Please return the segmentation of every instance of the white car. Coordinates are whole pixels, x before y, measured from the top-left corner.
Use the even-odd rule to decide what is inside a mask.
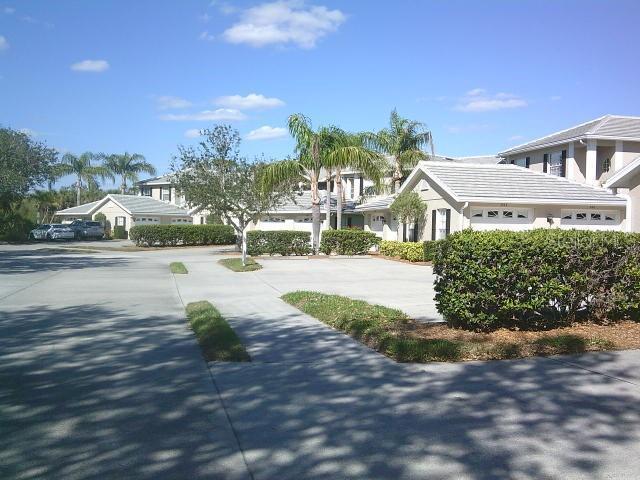
[[[50,240],[60,240],[73,239],[75,238],[75,234],[74,230],[65,225],[61,224],[51,224],[49,230],[47,230],[45,239]]]

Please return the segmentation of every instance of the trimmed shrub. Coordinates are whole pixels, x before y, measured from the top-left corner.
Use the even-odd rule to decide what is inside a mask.
[[[357,229],[343,229],[339,230],[327,230],[322,233],[320,251],[325,254],[337,253],[339,255],[359,255],[368,253],[371,248],[378,245],[381,240],[375,233]]]
[[[0,212],[0,240],[11,242],[19,242],[27,240],[31,230],[36,227],[36,223],[19,212]]]
[[[637,319],[640,312],[640,235],[628,233],[538,229],[524,232],[495,231],[483,232],[468,230],[451,235],[436,248],[434,260],[434,271],[438,277],[435,284],[437,308],[450,326],[479,331],[488,331],[500,328],[543,329],[559,327],[577,321],[611,321],[624,318]]]
[[[414,242],[388,241],[384,240],[380,242],[380,254],[391,257],[395,257],[413,262],[423,262],[432,260],[437,243],[436,241]]]
[[[274,231],[255,230],[247,232],[247,253],[252,256],[261,255],[274,255],[278,254],[283,256],[292,255],[308,255],[311,251],[311,247],[310,243],[311,233],[309,232],[288,230]]]
[[[235,232],[232,226],[228,225],[139,225],[131,228],[129,232],[130,238],[139,246],[158,246],[162,247],[171,246],[218,245],[227,245],[234,244],[236,240]]]
[[[128,237],[128,233],[125,228],[124,226],[115,226],[113,229],[113,238],[116,239],[127,239]]]

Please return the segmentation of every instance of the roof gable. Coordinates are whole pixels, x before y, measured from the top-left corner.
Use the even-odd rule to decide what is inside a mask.
[[[609,205],[625,205],[626,200],[603,189],[582,184],[548,174],[540,173],[514,165],[466,165],[437,162],[421,162],[416,168],[401,190],[411,188],[420,178],[416,172],[420,169],[424,174],[459,202],[481,202],[494,203],[498,202],[540,204],[557,204],[576,205],[580,204]]]

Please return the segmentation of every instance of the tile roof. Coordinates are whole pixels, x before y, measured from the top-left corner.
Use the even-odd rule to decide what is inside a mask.
[[[389,209],[391,205],[395,199],[397,194],[387,195],[388,196],[374,198],[369,200],[362,204],[356,206],[353,210],[356,212],[364,212],[371,211],[384,210]]]
[[[494,165],[461,164],[438,162],[421,162],[418,167],[450,194],[456,201],[525,203],[534,204],[572,204],[626,205],[626,199],[609,192],[603,188],[586,185],[548,174],[536,172],[519,166],[498,164]]]
[[[100,200],[83,204],[58,211],[56,214],[71,215],[87,215],[91,213],[94,208],[98,206],[103,200],[103,199]]]
[[[640,139],[640,117],[606,115],[599,118],[540,138],[511,148],[500,153],[500,155],[509,155],[514,153],[523,152],[550,145],[578,139],[586,137],[598,138],[599,137]]]
[[[158,176],[143,180],[136,182],[136,185],[142,186],[147,185],[172,184],[172,175],[168,174],[166,175]]]

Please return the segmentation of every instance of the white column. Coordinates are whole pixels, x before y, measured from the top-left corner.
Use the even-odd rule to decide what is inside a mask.
[[[595,139],[587,139],[586,164],[586,184],[596,185],[597,160],[597,143]]]
[[[623,159],[624,146],[622,140],[615,140],[615,149],[613,161],[613,171],[615,172],[624,167],[623,163],[624,157]]]
[[[568,145],[566,162],[566,166],[567,178],[570,180],[574,180],[575,176],[575,165],[576,167],[575,158],[575,147],[574,142],[570,142]]]

